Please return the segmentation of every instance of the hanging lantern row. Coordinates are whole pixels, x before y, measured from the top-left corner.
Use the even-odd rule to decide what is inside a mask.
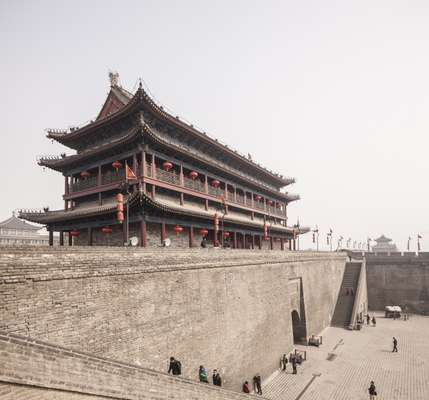
[[[80,174],[81,177],[85,179],[89,177],[90,175],[91,174],[87,171],[82,171]]]
[[[215,188],[218,188],[220,185],[220,181],[218,180],[214,180],[211,182],[211,186]]]
[[[195,171],[191,171],[189,174],[190,178],[194,180],[198,177],[198,173]]]
[[[227,238],[230,236],[230,232],[224,232],[224,237]]]
[[[173,164],[171,162],[165,161],[162,165],[164,170],[168,172],[173,168]]]
[[[207,229],[202,229],[201,228],[200,233],[202,237],[206,237],[208,234],[209,233]]]
[[[122,167],[122,164],[118,161],[116,161],[112,163],[112,167],[116,169],[117,170]]]
[[[80,231],[76,230],[72,230],[71,232],[70,230],[70,235],[73,237],[78,237],[80,235]]]
[[[258,195],[256,195],[255,198],[256,201],[260,201],[262,198],[262,196]]]
[[[273,201],[271,200],[267,200],[267,203],[270,207],[273,203]]]
[[[112,229],[111,227],[104,227],[100,230],[104,233],[107,234],[111,234],[113,230]]]
[[[175,231],[176,235],[178,235],[183,231],[183,227],[177,225],[172,229]]]

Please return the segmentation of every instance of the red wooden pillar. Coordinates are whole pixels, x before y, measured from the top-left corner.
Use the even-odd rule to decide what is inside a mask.
[[[296,239],[293,239],[293,251],[296,251]]]
[[[93,244],[93,230],[90,226],[88,229],[88,243],[87,241],[88,246],[92,246]]]
[[[280,238],[281,250],[284,251],[284,239],[282,238]]]
[[[53,246],[53,231],[51,230],[49,230],[49,246]]]
[[[180,186],[184,187],[184,179],[183,166],[181,163],[180,168],[179,178],[180,182]],[[183,205],[184,205],[184,195],[181,191],[180,196],[180,204]]]
[[[189,229],[189,247],[192,248],[194,243],[193,244],[194,240],[194,227],[191,225]]]
[[[69,177],[67,176],[65,176],[65,195],[66,197],[69,193]],[[64,209],[67,210],[68,210],[68,204],[69,204],[68,200],[65,200],[64,205]]]
[[[160,227],[161,229],[160,233],[161,237],[161,243],[162,245],[166,237],[166,227],[165,222],[162,222]]]
[[[237,249],[237,232],[234,231],[233,234],[233,248],[236,249]]]
[[[64,246],[64,233],[65,232],[61,231],[60,230],[59,241],[60,246]]]
[[[258,247],[260,251],[262,248],[262,236],[260,235],[258,235]]]
[[[274,237],[270,236],[270,248],[272,251],[274,247],[273,244],[273,238]]]
[[[251,241],[252,249],[256,248],[255,247],[255,237],[252,233],[251,237],[252,243]]]
[[[140,246],[143,247],[147,247],[147,232],[146,223],[143,219],[141,222],[140,220]]]
[[[68,245],[71,246],[73,245],[73,238],[70,233],[69,231],[68,234]]]

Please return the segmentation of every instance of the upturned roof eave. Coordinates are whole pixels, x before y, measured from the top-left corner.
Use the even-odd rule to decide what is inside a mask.
[[[104,124],[112,122],[128,112],[132,111],[133,107],[143,103],[147,104],[154,112],[157,115],[167,120],[174,125],[186,131],[220,149],[241,162],[245,163],[249,167],[256,170],[264,175],[271,180],[275,181],[279,186],[284,187],[296,182],[294,178],[281,177],[269,171],[250,160],[232,150],[198,130],[170,114],[157,105],[141,86],[140,86],[133,97],[120,110],[105,117],[97,120],[74,131],[69,133],[62,133],[48,132],[47,137],[73,149],[79,148],[73,144],[73,140],[77,139],[93,130],[98,128]]]

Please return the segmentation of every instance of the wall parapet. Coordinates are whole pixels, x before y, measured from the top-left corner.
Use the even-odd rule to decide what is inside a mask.
[[[241,400],[248,399],[248,395],[230,391],[215,386],[197,382],[189,379],[176,377],[160,372],[134,365],[99,357],[25,337],[0,331],[0,348],[1,352],[0,375],[0,382],[92,395],[105,396],[116,399],[140,400],[159,399],[170,399],[173,392],[176,399]]]

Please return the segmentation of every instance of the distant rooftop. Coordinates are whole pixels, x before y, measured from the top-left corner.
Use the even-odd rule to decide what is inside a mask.
[[[0,223],[0,228],[12,229],[21,230],[28,230],[37,231],[41,229],[41,227],[40,226],[36,226],[26,222],[16,217],[14,213],[13,213],[12,217],[9,218],[1,222]]]

